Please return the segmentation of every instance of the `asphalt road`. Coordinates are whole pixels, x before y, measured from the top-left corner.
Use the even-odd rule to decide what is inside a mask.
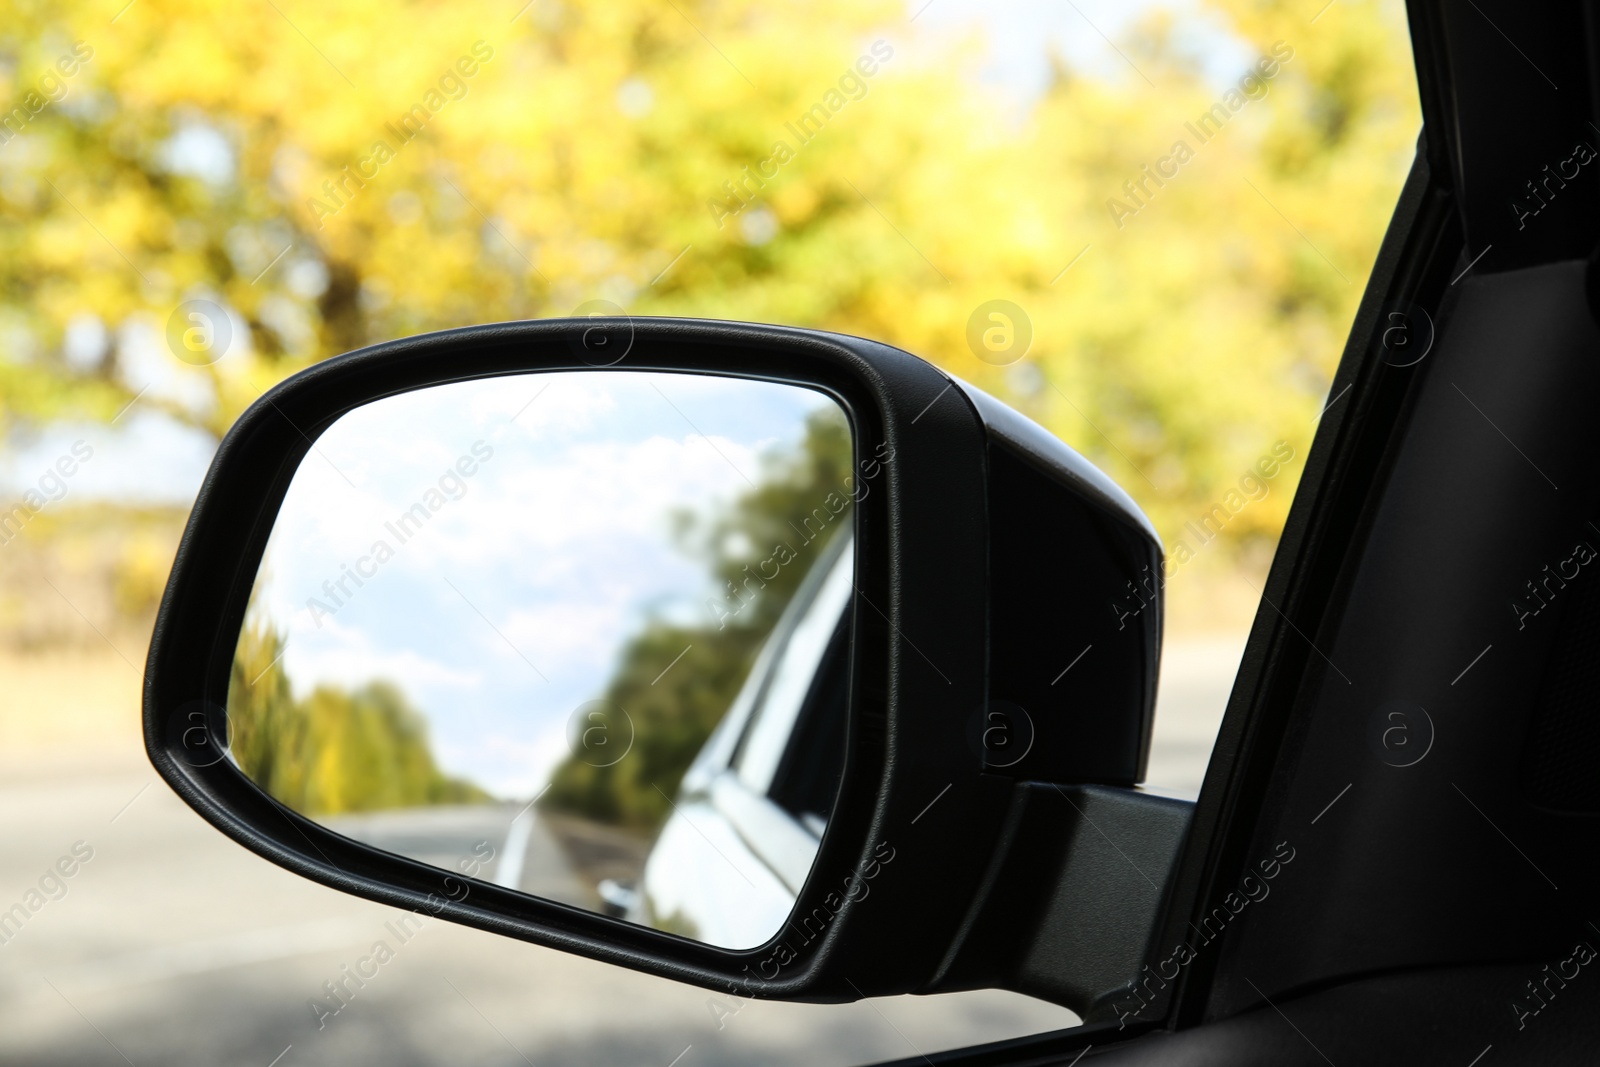
[[[885,999],[840,1006],[732,1002],[701,990],[437,921],[397,937],[400,911],[339,894],[280,870],[236,846],[200,820],[160,783],[135,744],[121,744],[88,754],[0,752],[0,1063],[20,1065],[308,1065],[557,1064],[664,1067],[757,1063],[814,1067],[872,1062],[1073,1025],[1071,1012],[1015,995],[993,992]],[[1170,793],[1196,791],[1238,649],[1235,641],[1181,655],[1170,651],[1151,776]],[[496,852],[483,877],[506,861],[512,809],[469,808],[367,821],[362,836],[389,839],[452,867],[487,840]],[[527,829],[516,884],[551,895],[583,893],[547,832],[535,824]],[[383,941],[387,956],[336,1014],[329,1011],[325,983],[338,982]]]
[[[378,848],[563,903],[592,908],[598,904],[594,894],[571,867],[554,835],[546,828],[533,810],[521,804],[426,808],[329,819],[327,825],[338,832]]]

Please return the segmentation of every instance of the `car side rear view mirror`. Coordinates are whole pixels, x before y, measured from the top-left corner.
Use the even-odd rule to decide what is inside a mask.
[[[602,318],[498,324],[405,339],[322,362],[258,399],[223,440],[190,517],[155,625],[143,698],[146,748],[161,777],[203,817],[247,848],[303,876],[366,898],[741,996],[829,1001],[993,986],[1056,1001],[1097,1022],[1136,984],[1191,806],[1138,791],[1150,738],[1161,625],[1159,538],[1131,499],[1083,458],[1021,415],[916,357],[870,341],[813,331],[695,320]]]

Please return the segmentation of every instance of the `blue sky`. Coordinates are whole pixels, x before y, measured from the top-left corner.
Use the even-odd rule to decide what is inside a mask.
[[[833,401],[798,387],[687,375],[634,372],[561,372],[456,384],[389,398],[347,414],[321,437],[296,474],[272,535],[254,604],[289,636],[283,661],[298,696],[324,682],[350,687],[380,677],[396,681],[430,718],[435,751],[447,769],[509,796],[532,796],[567,749],[567,721],[579,705],[601,695],[621,647],[651,612],[698,621],[710,619],[703,601],[712,593],[704,568],[673,545],[668,524],[674,508],[716,509],[761,480],[761,456],[798,448],[807,414]],[[437,507],[420,530],[401,540],[391,525],[416,502]],[[323,587],[363,559],[367,579],[329,595]],[[377,541],[394,551],[381,565],[373,554]]]

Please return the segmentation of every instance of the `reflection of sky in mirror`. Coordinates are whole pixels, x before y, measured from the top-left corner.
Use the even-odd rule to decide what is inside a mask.
[[[621,648],[649,616],[710,622],[704,599],[713,593],[705,564],[686,556],[672,540],[671,515],[685,508],[702,515],[726,506],[760,480],[763,454],[798,450],[808,414],[833,402],[816,392],[788,385],[678,374],[589,371],[514,376],[431,388],[377,401],[342,417],[320,437],[297,471],[273,531],[253,606],[288,637],[283,663],[298,698],[323,682],[351,688],[381,677],[396,682],[428,718],[434,752],[446,772],[468,777],[504,797],[532,796],[567,749],[566,723],[576,706],[601,696]],[[427,520],[400,518],[420,503]]]

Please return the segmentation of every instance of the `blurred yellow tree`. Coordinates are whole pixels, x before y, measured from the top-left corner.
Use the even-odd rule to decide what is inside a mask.
[[[376,340],[482,321],[567,314],[586,299],[607,298],[635,314],[699,315],[816,326],[879,338],[923,355],[1020,405],[1126,484],[1168,536],[1202,512],[1280,438],[1302,454],[1413,149],[1420,121],[1401,4],[1348,0],[1315,15],[1288,0],[1202,0],[1200,13],[1258,56],[1289,55],[1234,109],[1175,18],[1153,5],[1121,48],[1125,72],[1090,76],[1060,63],[1041,95],[1023,107],[983,77],[983,42],[910,21],[907,7],[884,0],[830,0],[786,6],[752,0],[618,0],[608,4],[354,0],[336,7],[297,0],[240,5],[184,0],[0,0],[0,105],[12,108],[0,142],[0,435],[22,422],[77,414],[109,419],[149,383],[143,366],[182,300],[210,298],[237,317],[231,354],[207,367],[172,365],[187,388],[154,387],[138,400],[217,435],[270,384],[306,364]],[[967,322],[977,305],[996,298],[1017,302],[1033,320],[1027,360],[994,368],[967,348]],[[1269,542],[1281,526],[1296,465],[1280,491],[1236,517],[1228,538]],[[1193,155],[1125,216],[1126,189],[1184,140]],[[1221,102],[1226,121],[1203,142],[1187,128]]]

